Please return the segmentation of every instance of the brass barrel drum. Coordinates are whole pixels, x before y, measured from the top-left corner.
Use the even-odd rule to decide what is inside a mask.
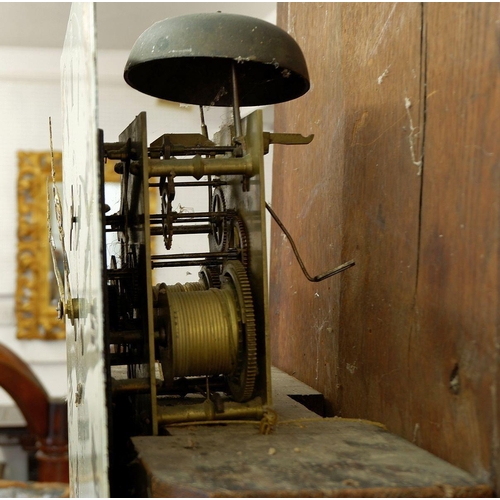
[[[238,340],[238,316],[232,291],[228,289],[219,289],[213,288],[208,290],[199,292],[168,292],[169,311],[170,315],[173,358],[173,376],[178,377],[184,376],[229,374],[233,371],[236,363]]]
[[[232,396],[237,401],[246,401],[252,397],[257,373],[256,330],[254,309],[250,285],[245,269],[241,262],[235,260],[227,263],[224,267],[219,288],[206,288],[204,282],[157,286],[158,302],[157,316],[163,324],[164,332],[161,336],[165,339],[165,348],[161,361],[166,384],[169,385],[173,379],[180,377],[222,375],[227,377]]]

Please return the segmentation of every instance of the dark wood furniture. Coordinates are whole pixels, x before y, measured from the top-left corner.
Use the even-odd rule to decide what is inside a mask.
[[[66,401],[52,401],[39,381],[26,363],[4,346],[0,344],[0,384],[17,404],[26,421],[28,431],[35,440],[25,439],[26,446],[35,446],[38,472],[37,480],[43,482],[68,482],[67,427],[67,414]]]

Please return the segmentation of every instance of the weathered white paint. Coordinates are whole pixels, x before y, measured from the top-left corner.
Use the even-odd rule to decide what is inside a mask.
[[[67,320],[68,395],[69,454],[70,460],[70,485],[72,497],[109,497],[107,413],[105,390],[106,381],[104,355],[103,301],[102,288],[103,257],[102,214],[99,192],[100,186],[98,148],[97,59],[96,46],[95,6],[91,3],[74,3],[71,10],[61,63],[62,83],[63,125],[63,208],[65,239],[70,272],[66,279],[66,299],[79,299],[80,314],[72,326]],[[76,214],[76,221],[72,223],[70,214]]]

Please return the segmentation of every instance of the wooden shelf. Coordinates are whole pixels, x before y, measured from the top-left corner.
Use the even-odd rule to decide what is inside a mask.
[[[317,397],[318,393],[281,372],[273,370],[274,406],[280,417],[275,431],[269,435],[259,435],[258,425],[234,424],[211,426],[170,427],[171,436],[132,438],[146,477],[147,489],[143,493],[155,497],[194,497],[198,496],[221,497],[304,497],[311,496],[346,497],[401,497],[450,496],[469,497],[492,496],[492,490],[489,486],[478,482],[469,474],[453,466],[405,440],[390,433],[380,424],[348,419],[323,419],[292,399],[289,394]]]

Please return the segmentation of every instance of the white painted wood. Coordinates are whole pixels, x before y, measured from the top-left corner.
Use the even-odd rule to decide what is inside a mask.
[[[70,486],[72,497],[109,497],[107,415],[105,391],[105,378],[102,283],[103,261],[102,214],[99,191],[100,187],[98,149],[97,71],[96,52],[95,7],[90,3],[74,3],[71,10],[61,63],[63,108],[63,207],[65,238],[70,272],[66,279],[66,300],[78,299],[80,312],[73,325],[67,320],[68,397],[69,452],[70,462]],[[72,223],[71,214],[77,219]]]

